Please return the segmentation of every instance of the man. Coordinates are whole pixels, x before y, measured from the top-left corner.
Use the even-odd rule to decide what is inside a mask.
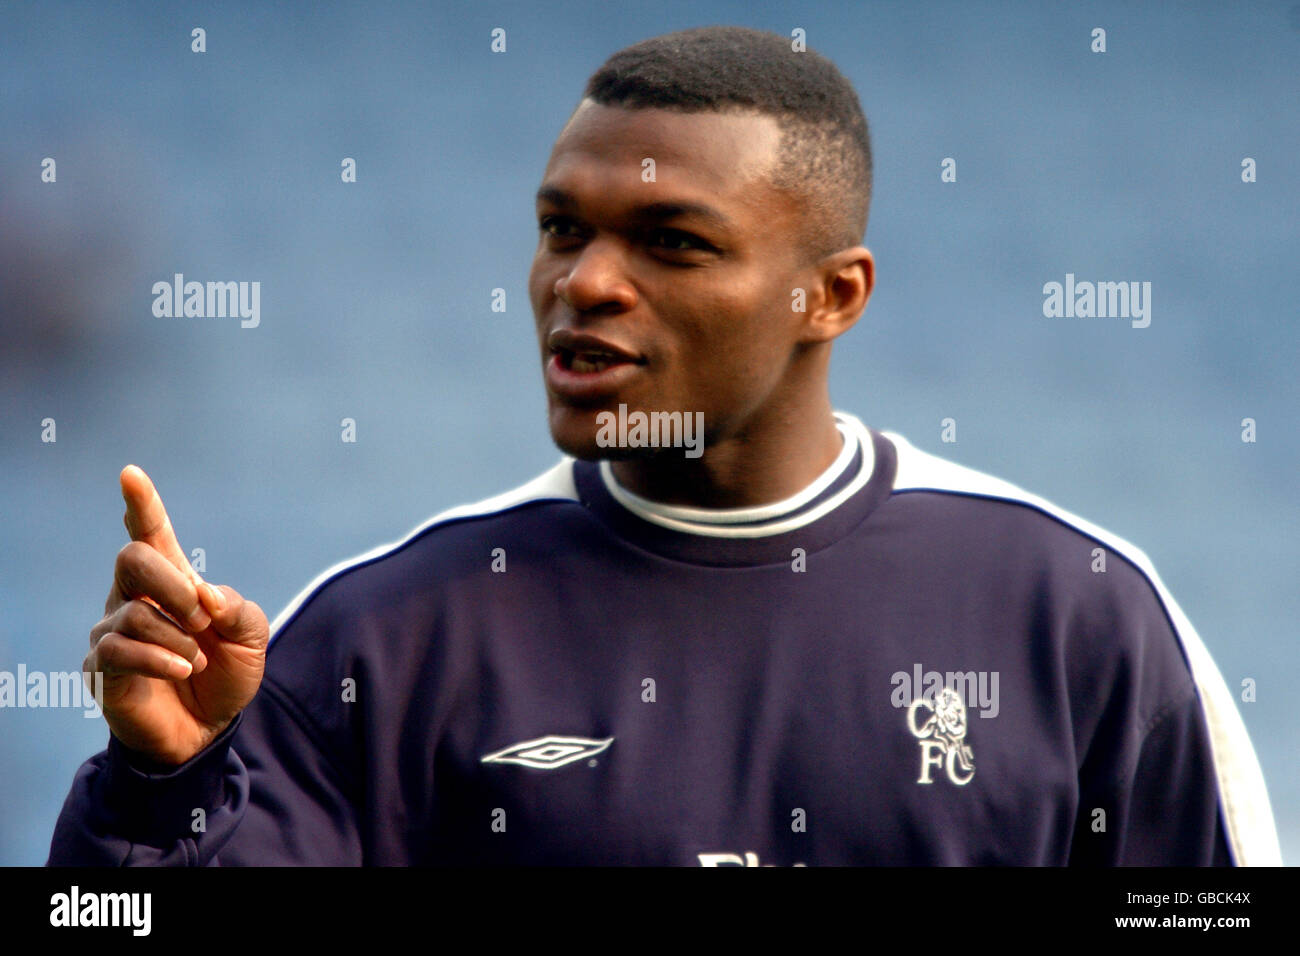
[[[566,457],[516,491],[437,516],[406,539],[325,572],[269,628],[262,612],[229,587],[212,588],[190,570],[156,491],[138,468],[121,475],[131,542],[119,555],[105,618],[93,630],[85,670],[103,670],[110,747],[81,767],[52,838],[51,863],[285,864],[548,863],[637,864],[1214,864],[1278,862],[1277,842],[1260,770],[1233,702],[1198,637],[1137,548],[1005,482],[935,458],[830,406],[827,384],[831,343],[862,314],[875,278],[864,235],[872,171],[867,126],[853,89],[829,61],[756,30],[711,27],[658,37],[615,54],[594,76],[555,144],[536,199],[541,238],[529,278],[554,438]]]

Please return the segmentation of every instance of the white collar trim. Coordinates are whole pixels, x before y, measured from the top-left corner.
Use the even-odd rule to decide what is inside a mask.
[[[771,504],[741,508],[713,509],[671,505],[652,501],[630,492],[618,483],[608,460],[600,461],[599,472],[606,489],[619,503],[646,521],[674,530],[716,537],[751,538],[785,533],[816,521],[849,498],[865,485],[874,471],[874,448],[869,432],[857,418],[846,413],[835,412],[836,424],[844,439],[840,453],[832,464],[812,483],[793,496]],[[801,508],[822,493],[845,472],[859,448],[863,451],[862,466],[854,479],[838,492],[814,508],[791,517],[782,517]]]

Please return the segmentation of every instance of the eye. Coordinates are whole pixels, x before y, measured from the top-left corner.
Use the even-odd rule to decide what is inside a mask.
[[[545,234],[554,238],[572,238],[576,233],[564,231],[568,229],[572,229],[574,225],[573,221],[565,217],[557,216],[544,216],[539,222],[539,229]]]
[[[708,249],[708,244],[701,239],[689,233],[672,229],[656,229],[650,235],[650,245],[670,251],[688,251],[694,249]]]

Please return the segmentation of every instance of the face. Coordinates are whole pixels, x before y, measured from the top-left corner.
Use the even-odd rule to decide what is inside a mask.
[[[790,308],[803,264],[796,245],[802,202],[768,185],[768,175],[777,160],[781,130],[773,118],[757,113],[682,113],[657,109],[630,110],[583,102],[555,142],[538,194],[539,243],[528,283],[543,360],[551,435],[565,452],[587,460],[666,452],[662,449],[615,449],[597,445],[597,414],[603,411],[703,413],[705,447],[754,425],[787,401],[792,356],[807,337],[806,316]]]

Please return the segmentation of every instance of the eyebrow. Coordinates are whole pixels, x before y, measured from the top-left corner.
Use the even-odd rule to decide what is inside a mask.
[[[644,223],[661,222],[680,217],[691,217],[700,219],[720,230],[735,231],[735,225],[731,219],[721,212],[706,204],[682,200],[647,203],[634,208],[631,218]],[[576,198],[571,193],[553,186],[543,186],[537,191],[536,199],[538,203],[549,203],[563,209],[574,210],[579,205]]]

